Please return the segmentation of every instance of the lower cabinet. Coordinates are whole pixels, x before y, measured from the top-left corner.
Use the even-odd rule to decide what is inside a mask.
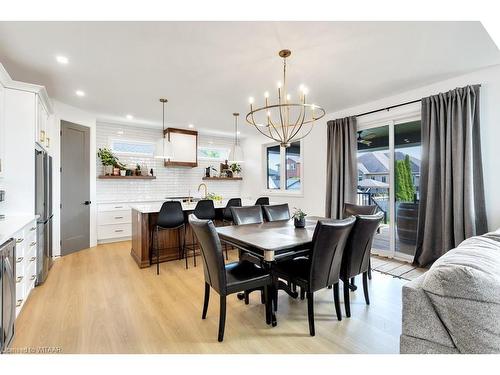
[[[13,235],[16,242],[16,249],[15,253],[16,259],[16,317],[17,317],[35,284],[36,279],[37,237],[37,227],[35,220]]]
[[[98,216],[97,220],[98,224],[97,233],[97,238],[98,242],[114,242],[129,239],[132,233],[131,214],[131,210],[128,204],[124,203],[106,203],[104,204],[98,204]]]

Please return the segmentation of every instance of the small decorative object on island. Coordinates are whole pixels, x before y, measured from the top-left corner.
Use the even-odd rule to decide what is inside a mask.
[[[233,177],[239,177],[242,169],[241,168],[240,164],[236,163],[232,163],[230,166],[230,168],[233,174]]]
[[[222,196],[214,193],[209,193],[206,195],[206,199],[208,199],[212,200],[216,202],[222,202],[223,198]]]
[[[299,208],[294,208],[293,216],[292,216],[294,219],[294,226],[297,228],[304,228],[305,226],[305,217],[308,215]]]
[[[106,175],[113,175],[114,169],[115,166],[119,166],[118,158],[115,157],[111,151],[107,148],[99,148],[98,151],[97,155],[100,159],[103,166],[103,174]]]
[[[309,104],[306,102],[307,88],[302,84],[299,89],[298,100],[292,101],[291,95],[287,92],[286,67],[286,60],[291,54],[290,50],[285,49],[278,52],[283,61],[283,81],[278,83],[278,100],[276,104],[269,101],[269,92],[264,92],[265,105],[257,108],[253,108],[254,98],[250,98],[250,111],[246,116],[246,120],[249,124],[254,126],[261,134],[279,143],[281,147],[289,147],[291,143],[299,140],[307,136],[311,131],[316,121],[322,118],[325,114],[325,110],[314,104]]]

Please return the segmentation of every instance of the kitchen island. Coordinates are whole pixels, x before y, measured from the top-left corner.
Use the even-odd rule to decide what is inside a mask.
[[[156,225],[158,213],[164,201],[157,202],[131,204],[130,207],[132,211],[132,240],[131,255],[141,269],[147,267],[156,262],[156,259],[150,260],[150,250],[153,230]],[[183,241],[183,232],[179,236],[176,230],[165,230],[159,232],[158,245],[160,249],[160,262],[175,260],[179,259],[179,241]],[[193,235],[188,222],[188,216],[196,208],[196,202],[183,202],[181,203],[185,218],[186,232],[185,242],[187,246],[193,245]],[[222,210],[228,202],[224,200],[222,201],[214,201],[217,220],[222,219]],[[242,200],[242,205],[246,206],[253,205],[255,201]],[[192,256],[192,251],[188,251],[188,256]]]

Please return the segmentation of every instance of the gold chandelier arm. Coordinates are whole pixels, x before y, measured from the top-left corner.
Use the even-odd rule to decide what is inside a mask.
[[[291,143],[292,141],[295,142],[300,140],[304,138],[309,135],[312,130],[314,126],[314,121],[310,128],[308,132],[300,137],[293,139],[300,129],[290,138],[289,142]]]
[[[291,134],[294,134],[295,130],[299,123],[301,124],[297,132],[301,129],[304,122],[305,114],[305,107],[303,106],[301,106],[301,111],[291,131]]]

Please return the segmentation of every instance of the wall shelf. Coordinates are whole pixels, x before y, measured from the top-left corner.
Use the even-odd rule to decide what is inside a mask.
[[[227,180],[233,181],[238,180],[242,180],[242,177],[203,177],[202,180],[216,180],[220,181]]]
[[[101,179],[140,179],[149,180],[156,179],[156,176],[123,176],[105,175],[99,175],[98,178]]]

